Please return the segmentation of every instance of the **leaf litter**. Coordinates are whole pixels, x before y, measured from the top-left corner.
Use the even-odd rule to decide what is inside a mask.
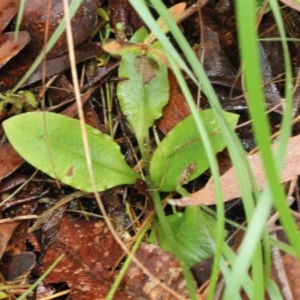
[[[280,178],[283,183],[295,179],[300,173],[300,158],[296,150],[300,144],[300,135],[290,138],[288,143],[287,152],[283,169]],[[181,206],[194,205],[216,205],[216,195],[213,182],[209,182],[204,188],[188,196],[178,200],[169,200],[170,204]],[[225,202],[241,197],[241,193],[239,187],[238,182],[234,168],[232,167],[224,174],[220,178],[222,190],[223,200]],[[259,153],[251,155],[247,157],[259,190],[261,190],[265,187],[266,181],[262,164]],[[276,150],[277,143],[273,145],[273,150]]]
[[[54,181],[39,173],[36,181],[41,183],[36,192],[14,196],[11,207],[2,205],[2,217],[12,221],[15,217],[36,214],[38,229],[32,234],[29,221],[20,221],[23,225],[20,230],[12,228],[7,232],[4,225],[0,229],[6,236],[0,245],[10,258],[20,256],[20,261],[32,256],[34,252],[26,252],[29,243],[40,256],[40,260],[25,267],[24,272],[32,270],[37,274],[42,274],[61,252],[66,254],[64,259],[37,289],[36,299],[55,293],[54,285],[48,283],[60,284],[64,282],[70,289],[70,296],[75,299],[98,299],[106,296],[119,271],[112,268],[122,255],[122,251],[109,232],[104,222],[79,218],[78,210],[82,208],[94,213],[96,205],[90,195],[83,199],[69,201],[59,208],[55,204],[66,194],[73,193],[69,186],[63,183],[60,189],[54,188]],[[230,100],[230,96],[241,96],[242,90],[240,80],[235,78],[237,65],[233,63],[231,55],[235,39],[231,36],[235,32],[230,25],[230,4],[221,0],[214,8],[209,5],[203,9],[204,39],[202,45],[209,53],[204,56],[204,67],[217,93],[223,107],[232,110],[246,110],[246,101],[242,97]],[[188,295],[186,289],[182,288],[185,284],[179,263],[174,256],[153,245],[141,244],[136,254],[137,258],[162,282],[169,286],[184,297]],[[156,299],[161,296],[165,299],[174,299],[142,272],[135,264],[131,264],[120,287],[115,294],[116,299],[133,299],[138,296],[147,299]],[[1,141],[0,154],[0,180],[6,179],[3,183],[2,195],[13,192],[19,184],[26,182],[27,175],[26,164],[21,167],[24,160],[15,154],[9,143]],[[164,55],[150,46],[156,37],[151,33],[145,41],[146,46],[139,46],[118,40],[114,43],[119,49],[149,52],[148,56],[141,53],[134,58],[132,68],[137,73],[142,74],[141,82],[144,87],[150,85],[157,72],[157,65],[152,58],[165,60]],[[166,77],[170,87],[169,106],[164,108],[162,119],[157,123],[160,130],[166,134],[189,114],[181,92],[177,87],[177,83],[170,73]],[[125,35],[121,32],[120,37],[130,37],[143,24],[131,8],[128,1],[109,1],[113,27],[116,31],[120,20],[124,24]],[[263,73],[266,84],[265,91],[268,99],[267,108],[279,104],[281,90],[279,84],[272,82],[276,74],[276,63],[271,60],[265,41],[259,45],[261,56]],[[282,177],[282,182],[292,179],[300,173],[297,169],[298,157],[293,149],[297,149],[299,142],[297,136],[290,139],[289,150]],[[22,52],[3,67],[0,77],[3,90],[12,89],[16,82],[6,82],[6,77],[17,78],[9,72],[25,72],[24,63],[21,58]],[[233,169],[229,169],[221,178],[225,202],[240,196]],[[205,187],[187,198],[189,205],[215,204],[213,183],[208,183]],[[145,203],[139,202],[142,197],[149,202],[149,192],[144,185],[144,193],[136,195],[134,190],[129,187],[114,190],[114,198],[124,201],[130,199],[137,207]],[[69,67],[68,54],[46,60],[47,69],[46,76],[50,76]],[[87,81],[85,90],[92,86],[93,91],[88,90],[83,99],[89,107],[87,113],[92,116],[89,122],[97,127],[97,113],[90,98],[98,82],[91,79],[91,83]],[[264,178],[261,163],[257,154],[248,158],[260,188],[263,188]],[[193,40],[200,33],[196,29],[199,21],[194,13],[183,25],[187,37]],[[82,44],[82,51],[78,56],[77,62],[103,53],[103,49],[93,44],[94,48],[87,54],[90,44]],[[177,183],[185,184],[196,169],[195,162],[186,162]],[[283,256],[284,265],[290,269],[289,278],[297,278],[298,271],[296,262]],[[117,222],[112,216],[123,215],[119,220],[128,220],[124,211],[114,211],[115,203],[108,206],[110,217]],[[145,216],[141,215],[136,227],[125,223],[121,227],[122,234],[126,231],[133,235],[132,230],[139,227]],[[199,286],[209,277],[212,262],[208,258],[205,262],[204,279],[198,281]],[[126,133],[124,137],[118,139],[123,153],[131,134]],[[42,72],[40,67],[27,83],[28,84],[41,79]],[[64,173],[68,177],[73,177],[75,169],[74,164],[69,164]],[[64,112],[73,118],[77,109],[74,104],[70,106]],[[14,114],[6,108],[0,116],[1,121]],[[181,10],[186,4],[180,4],[177,18],[180,19],[186,12]],[[208,108],[205,98],[202,94],[200,105],[202,109]],[[44,220],[43,214],[50,207],[56,207]],[[194,12],[198,9],[193,5],[186,9]],[[7,260],[2,259],[3,269],[8,266]],[[106,124],[97,128],[108,132]],[[7,272],[5,276],[9,280],[14,272]],[[186,220],[190,225],[198,217]],[[227,22],[217,23],[226,15]],[[155,119],[161,114],[158,109],[155,113]],[[125,84],[127,79],[121,78],[121,84]],[[11,67],[14,60],[18,68]],[[292,287],[296,289],[296,282],[292,281]],[[131,208],[134,215],[140,213]],[[204,291],[199,297],[205,299]],[[45,286],[48,292],[41,292]],[[198,182],[194,181],[196,186],[199,190]],[[16,262],[13,269],[18,269]],[[118,121],[123,119],[117,115]],[[37,149],[32,149],[33,155]],[[0,225],[15,223],[0,223]],[[195,267],[195,273],[200,270]],[[47,191],[50,185],[49,196]],[[199,258],[193,259],[193,263]],[[177,119],[173,118],[176,113]]]

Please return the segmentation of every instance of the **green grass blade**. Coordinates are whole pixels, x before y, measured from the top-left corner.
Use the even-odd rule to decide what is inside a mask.
[[[185,39],[178,27],[170,17],[169,19],[165,19],[172,33],[180,46],[193,69],[201,82],[203,91],[207,96],[212,108],[214,109],[216,118],[221,128],[234,164],[237,169],[237,172],[240,184],[246,204],[248,205],[248,209],[251,209],[251,203],[253,203],[252,196],[245,174],[245,167],[240,163],[245,161],[245,156],[244,151],[238,139],[222,116],[222,110],[212,87],[198,59]],[[218,219],[220,226],[217,227],[219,233],[217,241],[218,241],[213,272],[211,278],[217,278],[218,263],[221,253],[218,246],[223,243],[221,238],[224,225],[223,221],[224,219],[224,215],[223,204],[220,189],[218,175],[218,168],[216,167],[214,159],[211,159],[211,154],[209,150],[210,149],[208,144],[206,144],[207,155],[210,157],[210,166],[212,171],[218,197],[217,196],[218,212]],[[185,95],[193,115],[195,116],[195,121],[200,132],[201,130],[201,124],[199,120],[196,116],[196,108],[192,98],[189,98]],[[160,15],[168,16],[167,10],[163,5],[161,1],[152,1],[152,3],[158,11]],[[213,279],[210,286],[210,297],[212,297],[215,284]],[[203,140],[203,131],[199,134]],[[162,45],[166,46],[165,41]]]
[[[242,57],[245,69],[245,81],[248,93],[248,103],[253,122],[254,135],[259,146],[264,167],[269,184],[269,188],[261,195],[259,202],[249,226],[238,256],[233,265],[233,270],[229,280],[235,281],[235,285],[227,286],[224,295],[224,299],[229,299],[235,296],[239,291],[241,284],[240,275],[246,272],[250,264],[250,259],[253,251],[263,233],[263,229],[274,199],[276,207],[284,216],[283,223],[291,230],[290,232],[296,233],[293,240],[295,246],[299,247],[299,237],[297,230],[286,205],[286,198],[279,180],[277,169],[282,166],[286,144],[282,143],[279,150],[280,156],[277,155],[276,160],[273,160],[273,156],[271,152],[269,138],[270,134],[269,125],[265,114],[264,103],[264,97],[262,87],[262,81],[260,73],[259,57],[255,27],[255,12],[253,2],[249,1],[238,1],[237,6],[238,26]],[[288,134],[281,139],[287,141]],[[288,123],[285,119],[286,128],[288,129]]]

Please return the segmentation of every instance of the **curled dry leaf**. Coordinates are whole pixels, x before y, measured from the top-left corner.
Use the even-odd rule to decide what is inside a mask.
[[[300,142],[300,135],[290,138],[288,144],[284,167],[281,174],[281,182],[286,182],[292,180],[300,174],[300,156],[298,151]],[[215,188],[213,182],[209,182],[204,188],[188,196],[178,200],[168,200],[170,204],[181,206],[198,205],[216,205],[216,197]],[[232,167],[220,178],[224,202],[241,197],[241,192],[239,188],[238,182],[234,168]],[[266,180],[263,167],[259,153],[247,157],[259,189],[262,190],[266,184]],[[273,150],[277,148],[277,143],[272,146]]]

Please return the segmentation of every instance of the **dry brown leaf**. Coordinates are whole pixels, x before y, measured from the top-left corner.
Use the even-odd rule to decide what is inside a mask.
[[[17,36],[17,39],[14,32],[3,33],[0,37],[1,37],[0,46],[0,68],[5,64],[14,56],[22,50],[26,44],[30,41],[30,37],[28,33],[25,31],[20,31]]]
[[[290,138],[288,144],[284,167],[281,174],[281,182],[286,182],[292,180],[300,174],[300,157],[299,153],[300,135]],[[167,201],[171,204],[180,206],[197,205],[216,205],[216,197],[215,188],[213,182],[209,182],[204,188],[188,196],[181,199],[171,200]],[[241,194],[236,175],[235,170],[232,166],[225,174],[220,177],[223,197],[224,202],[241,197]],[[263,167],[261,162],[259,153],[247,157],[259,189],[263,189],[266,183],[266,180]],[[277,147],[277,143],[272,146],[273,150]]]
[[[76,220],[65,214],[61,221],[60,228],[56,236],[56,240],[48,248],[43,259],[41,267],[37,270],[40,275],[50,266],[61,253],[65,253],[65,257],[62,260],[45,280],[46,283],[55,283],[66,282],[71,290],[70,298],[78,300],[104,299],[111,287],[117,273],[110,270],[122,254],[121,248],[114,239],[104,222],[98,221]],[[122,291],[118,291],[114,299],[132,299],[129,295]]]
[[[33,269],[36,264],[36,256],[34,252],[23,252],[23,253],[15,255],[4,255],[0,261],[0,265],[1,273],[7,281],[12,281],[16,279],[25,273],[32,269]]]
[[[295,10],[300,11],[300,6],[299,2],[298,5],[295,1],[291,0],[280,0],[281,2]]]
[[[151,244],[142,244],[137,251],[135,255],[138,260],[143,263],[144,267],[148,269],[157,278],[175,291],[184,297],[188,297],[188,293],[185,280],[179,263],[174,255],[163,250],[156,245]],[[133,294],[134,294],[135,299],[162,299],[166,300],[170,299],[174,299],[174,296],[165,291],[161,286],[154,282],[139,268],[132,262],[126,274],[124,279],[126,286],[126,290]]]
[[[167,105],[163,109],[163,113],[157,124],[158,127],[165,135],[178,123],[191,114],[185,99],[181,91],[176,78],[170,70],[168,73],[169,87],[170,87],[169,96],[169,101]]]
[[[294,299],[299,299],[300,295],[300,289],[298,279],[299,281],[300,271],[300,265],[299,260],[291,255],[287,254],[285,254],[281,256],[281,258],[286,275],[288,279],[288,283],[291,289],[291,291],[294,297]],[[271,278],[275,280],[279,287],[281,287],[281,285],[277,272],[274,267],[274,265],[272,265],[271,276]]]
[[[0,32],[2,32],[6,27],[11,20],[17,12],[19,7],[20,0],[1,0],[0,5]]]
[[[21,30],[26,30],[31,37],[30,50],[30,55],[36,55],[40,53],[44,46],[45,26],[47,18],[49,20],[48,39],[49,39],[60,23],[64,15],[64,8],[63,1],[59,0],[52,0],[49,14],[47,13],[48,7],[48,1],[32,0],[27,0],[25,3],[21,26]],[[98,0],[83,0],[81,3],[74,16],[71,23],[74,42],[75,47],[79,45],[89,38],[97,25],[97,14]],[[47,53],[47,58],[58,56],[68,51],[67,39],[65,33],[60,36],[52,49]]]
[[[13,233],[17,227],[20,223],[19,221],[15,221],[15,222],[8,223],[4,223],[0,224],[0,259],[6,249],[8,243]]]
[[[27,31],[20,31],[17,35],[13,32],[4,33],[0,35],[0,69],[4,65],[14,56],[22,50],[26,44],[30,41],[30,37]],[[14,16],[17,13],[19,5],[20,0],[2,0],[0,4],[0,33],[3,31]]]
[[[0,172],[0,181],[9,175],[24,163],[24,159],[16,152],[9,142],[6,143],[0,146],[0,167],[1,165]]]

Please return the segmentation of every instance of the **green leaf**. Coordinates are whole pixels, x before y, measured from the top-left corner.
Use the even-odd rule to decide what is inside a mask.
[[[81,135],[80,122],[77,120],[53,113],[45,113],[46,129],[46,133],[45,130],[43,116],[43,112],[32,112],[16,116],[5,121],[3,124],[6,134],[9,140],[18,153],[28,162],[38,169],[59,180],[77,189],[90,192],[92,188],[89,177]],[[131,184],[141,177],[128,166],[120,152],[119,146],[108,136],[95,129],[90,126],[86,125],[87,134],[97,188],[99,192],[118,185],[127,184]],[[51,153],[51,160],[50,159],[49,150]],[[51,161],[52,159],[54,170]]]
[[[181,122],[177,124],[175,128],[171,130],[163,141],[161,142],[156,150],[150,163],[150,176],[152,181],[156,184],[157,188],[163,191],[173,191],[177,189],[177,187],[182,185],[197,177],[205,171],[209,167],[209,163],[205,151],[202,141],[199,137],[199,133],[196,127],[192,116],[189,116]],[[198,113],[202,119],[207,131],[210,136],[210,140],[214,151],[216,153],[224,149],[226,145],[221,133],[220,129],[214,117],[214,114],[212,110],[205,110]],[[233,126],[235,126],[238,119],[238,115],[232,113],[224,112],[224,115],[229,123]]]
[[[195,207],[187,207],[184,213],[178,213],[167,216],[168,221],[176,240],[177,248],[182,252],[189,267],[213,255],[214,251],[214,238],[209,231],[207,225],[211,228],[217,228],[216,221],[213,217],[204,212],[199,207],[193,206]],[[173,253],[173,249],[169,245],[168,241],[164,235],[164,231],[160,224],[156,224],[155,227],[157,229],[159,238],[159,245],[165,250]]]
[[[126,116],[136,135],[139,145],[143,142],[144,137],[148,134],[149,127],[152,126],[153,122],[160,117],[162,113],[162,109],[168,101],[169,93],[169,89],[167,72],[167,68],[163,65],[145,56],[138,56],[134,54],[127,54],[122,57],[121,63],[119,69],[119,77],[128,79],[118,83],[117,92],[123,114]],[[145,28],[142,28],[135,33],[130,42],[139,43],[147,36],[147,32]]]

